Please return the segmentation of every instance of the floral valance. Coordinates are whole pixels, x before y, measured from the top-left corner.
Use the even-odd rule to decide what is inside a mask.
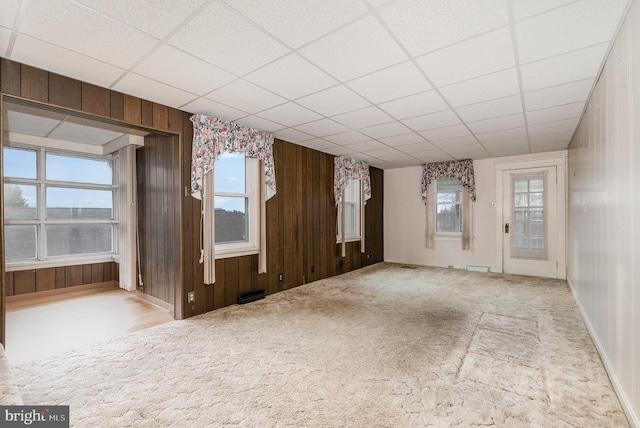
[[[334,159],[334,194],[336,206],[340,203],[342,199],[343,190],[346,188],[349,179],[361,179],[364,184],[365,201],[371,198],[371,186],[369,166],[366,162],[345,158],[341,156]]]
[[[474,171],[473,164],[473,160],[467,159],[458,161],[449,161],[425,164],[423,165],[422,184],[422,200],[426,205],[427,199],[427,186],[433,181],[439,178],[455,178],[459,179],[462,185],[467,188],[470,198],[474,201],[476,200]]]
[[[268,133],[239,124],[203,114],[198,114],[191,117],[194,127],[192,149],[192,161],[191,188],[192,196],[201,199],[202,181],[204,175],[213,170],[215,162],[221,152],[243,152],[247,157],[259,159],[264,163],[266,191],[266,200],[276,194],[276,181],[273,156],[273,136]]]

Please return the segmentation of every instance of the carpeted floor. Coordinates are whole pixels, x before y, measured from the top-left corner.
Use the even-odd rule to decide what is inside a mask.
[[[26,404],[70,405],[72,427],[207,427],[211,426],[284,427],[399,427],[448,426],[623,427],[629,425],[596,351],[580,317],[567,284],[562,281],[421,267],[411,270],[394,264],[382,263],[358,271],[302,286],[244,306],[234,306],[186,320],[172,322],[58,357],[12,368]]]

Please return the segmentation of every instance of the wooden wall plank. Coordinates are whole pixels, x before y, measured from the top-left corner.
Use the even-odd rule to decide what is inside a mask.
[[[97,263],[91,265],[91,283],[97,283],[104,282],[104,267],[103,263]]]
[[[124,97],[122,93],[111,91],[110,94],[110,117],[114,119],[120,120],[124,120]]]
[[[55,268],[45,268],[36,270],[35,280],[36,282],[36,288],[35,286],[37,292],[55,289]]]
[[[0,58],[0,91],[4,93],[19,96],[21,95],[21,64],[4,58]]]
[[[82,82],[81,91],[81,110],[88,113],[104,117],[110,117],[110,93],[108,89],[87,83]]]
[[[153,126],[153,102],[145,100],[141,100],[141,119],[142,125],[147,126]]]
[[[104,263],[103,264],[103,281],[105,282],[114,280],[113,279],[113,273],[114,267],[112,266],[116,263],[112,262],[106,262]]]
[[[81,285],[83,284],[83,268],[80,264],[75,266],[69,266],[65,267],[65,273],[66,287]]]
[[[56,267],[55,270],[55,288],[57,289],[66,287],[66,268],[64,267]]]
[[[21,89],[20,94],[22,97],[41,102],[48,102],[49,88],[48,74],[46,71],[22,64],[21,69],[21,77],[20,81]]]
[[[239,284],[239,258],[235,257],[233,258],[224,259],[224,305],[229,306],[237,303]],[[216,278],[219,276],[216,272]]]
[[[71,109],[76,110],[80,110],[82,107],[82,83],[79,81],[68,77],[53,73],[49,73],[49,103]]]
[[[218,259],[215,264],[216,270],[216,283],[208,286],[214,288],[214,309],[218,309],[225,306],[225,282],[226,277],[225,264],[225,259]]]
[[[6,272],[5,275],[5,292],[6,296],[11,296],[15,294],[14,287],[14,283],[13,279],[14,277],[13,272]]]
[[[159,129],[164,130],[168,130],[168,107],[166,106],[154,103],[152,105],[152,119],[153,127]]]
[[[36,285],[35,270],[27,270],[25,271],[18,271],[14,272],[13,279],[13,283],[15,296],[16,295],[36,292]]]
[[[89,265],[83,265],[82,268],[82,285],[88,284],[92,283],[92,265],[88,264]]]
[[[180,133],[184,131],[182,130],[183,123],[182,118],[183,114],[181,111],[174,108],[168,108],[168,125],[167,129],[172,132]],[[184,140],[188,142],[188,146],[191,147],[191,140]]]
[[[124,94],[123,103],[124,112],[123,110],[124,119],[126,122],[139,125],[142,124],[141,113],[141,99],[130,95]]]
[[[243,256],[238,258],[238,289],[237,293],[240,295],[252,291],[253,287],[253,279],[252,262],[253,256]]]

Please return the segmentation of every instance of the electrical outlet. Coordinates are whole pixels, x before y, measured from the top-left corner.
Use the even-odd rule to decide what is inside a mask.
[[[283,274],[279,274],[278,276],[278,280],[281,281],[283,281]]]
[[[188,303],[193,303],[195,300],[195,292],[193,291],[189,292],[188,293]]]

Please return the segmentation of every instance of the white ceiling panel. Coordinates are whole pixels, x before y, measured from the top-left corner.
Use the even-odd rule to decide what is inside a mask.
[[[376,107],[369,107],[363,109],[339,115],[333,117],[333,119],[353,129],[359,129],[375,125],[386,123],[393,121],[394,119]]]
[[[521,70],[522,82],[524,91],[530,91],[585,79],[596,77],[608,45],[605,43],[588,48],[539,61],[522,66]]]
[[[293,103],[286,103],[258,113],[257,116],[279,123],[289,126],[294,126],[309,122],[315,121],[321,119],[321,116],[303,107]]]
[[[520,61],[524,64],[579,49],[609,41],[613,35],[626,4],[627,0],[582,0],[520,22],[516,24],[517,37],[519,48]]]
[[[199,113],[203,113],[221,118],[227,120],[234,121],[240,118],[247,116],[247,113],[222,104],[203,98],[199,98],[182,106],[181,105],[181,110],[196,114]],[[283,129],[282,124],[276,129]],[[270,130],[266,128],[259,128],[265,130]]]
[[[530,137],[547,134],[560,132],[565,131],[574,131],[579,121],[578,117],[573,119],[567,119],[559,121],[551,122],[546,123],[538,125],[533,125],[528,127]]]
[[[408,145],[419,145],[428,144],[425,138],[416,133],[409,133],[405,134],[382,138],[377,139],[381,142],[389,146],[394,147],[400,147]]]
[[[269,132],[275,132],[284,129],[284,126],[278,123],[274,122],[253,115],[237,119],[237,122],[245,125],[251,127]]]
[[[445,127],[428,130],[419,132],[420,134],[426,138],[431,141],[445,139],[470,135],[469,131],[465,125],[459,124],[461,125],[456,125]]]
[[[142,32],[122,23],[108,18],[102,14],[95,13],[80,4],[67,0],[30,0],[27,5],[20,27],[20,32],[93,58],[124,68],[130,67],[146,53],[157,44],[158,40]],[[53,15],[57,19],[50,19]]]
[[[237,80],[229,84],[208,94],[207,98],[253,114],[257,112],[286,102],[286,99],[244,80]]]
[[[12,29],[17,16],[21,1],[22,0],[3,0],[2,5],[2,13],[0,13],[0,25],[9,29]]]
[[[125,93],[130,93],[135,92],[139,94],[141,98],[172,107],[177,108],[197,98],[194,94],[178,89],[157,81],[132,73],[128,73],[112,88],[118,91]]]
[[[425,155],[420,157],[419,159],[426,163],[440,162],[452,160],[454,159],[453,157],[441,151],[439,152],[432,152],[428,153]]]
[[[350,130],[342,125],[330,119],[324,119],[318,120],[294,127],[297,129],[304,132],[314,135],[322,136],[341,133],[348,131]]]
[[[314,137],[310,135],[297,130],[290,128],[285,129],[274,132],[274,136],[279,139],[289,142],[296,143],[303,141],[310,140],[314,139]]]
[[[349,23],[367,12],[367,7],[359,0],[327,0],[321,1],[311,0],[281,1],[225,0],[226,3],[243,14],[273,35],[292,47],[297,48],[314,40],[345,24]]]
[[[364,151],[365,153],[378,158],[385,156],[391,156],[404,154],[393,148],[388,148],[387,146],[387,148],[372,150],[368,150]]]
[[[251,71],[286,54],[287,48],[238,14],[220,3],[212,2],[205,10],[190,21],[169,39],[169,43],[206,61],[237,75],[242,75]]]
[[[511,0],[515,17],[517,20],[521,20],[565,5],[577,1],[575,0],[538,0],[534,1],[528,0]]]
[[[368,101],[356,94],[345,86],[339,85],[296,100],[297,103],[306,107],[320,114],[327,116],[332,116],[366,107],[372,105]]]
[[[516,69],[515,68],[472,79],[439,89],[441,93],[444,97],[454,108],[466,105],[503,97],[519,93],[520,89]]]
[[[429,151],[441,151],[436,146],[429,142],[424,142],[424,143],[405,145],[397,147],[397,149],[404,153],[411,154],[419,158],[420,153],[425,153]]]
[[[389,147],[379,141],[369,140],[370,141],[359,142],[361,143],[352,144],[348,145],[349,148],[355,151],[361,152],[365,152],[373,150],[388,148]]]
[[[299,52],[304,56],[341,81],[346,81],[381,69],[401,62],[407,59],[406,55],[394,40],[374,17],[366,17],[303,48]]]
[[[462,119],[466,121],[475,121],[493,118],[505,115],[510,115],[521,112],[523,111],[522,100],[520,94],[474,104],[456,108],[455,110]]]
[[[321,151],[332,147],[336,147],[337,145],[335,144],[319,138],[303,141],[298,143],[299,145]]]
[[[521,150],[526,147],[527,147],[529,143],[527,138],[518,138],[516,139],[495,141],[483,143],[483,146],[488,150],[502,149],[511,148],[517,148]]]
[[[2,27],[0,27],[0,56],[5,57],[6,57],[5,51],[6,52],[7,51],[12,33],[12,31],[6,28]]]
[[[475,134],[478,139],[481,143],[504,140],[516,139],[527,138],[527,133],[525,127],[521,128],[517,128],[497,131],[485,133],[479,133]]]
[[[128,25],[139,29],[157,38],[162,39],[201,6],[207,0],[182,0],[178,2],[174,0],[77,0],[78,2]]]
[[[349,82],[347,85],[368,100],[374,103],[380,103],[391,100],[396,99],[428,90],[432,88],[424,76],[411,61],[409,61],[385,69]]]
[[[434,141],[433,145],[439,148],[451,147],[455,147],[475,145],[479,144],[476,138],[472,135],[463,136]]]
[[[246,79],[264,88],[281,95],[291,100],[325,89],[336,84],[337,81],[298,55],[296,54],[291,54],[267,65],[248,75]]]
[[[580,117],[584,108],[585,102],[578,102],[554,107],[526,112],[528,125],[535,125],[553,121]]]
[[[360,132],[372,138],[379,139],[383,138],[388,137],[396,136],[404,134],[411,133],[411,130],[402,124],[398,122],[390,122],[390,123],[378,125],[361,129]]]
[[[506,27],[465,41],[418,58],[417,62],[436,86],[440,87],[472,78],[515,67],[515,60],[511,32],[508,27]],[[451,64],[457,65],[453,68]]]
[[[586,100],[593,85],[594,79],[588,79],[580,81],[529,92],[524,93],[526,110],[535,110],[557,106]]]
[[[532,153],[541,153],[567,149],[569,141],[558,141],[550,143],[538,145],[532,145],[531,150]]]
[[[379,13],[382,19],[412,55],[418,56],[503,26],[508,23],[508,15],[506,1],[500,0],[466,1],[462,3],[439,0],[400,0],[380,9]]]
[[[168,45],[163,45],[146,58],[133,70],[138,74],[166,83],[177,88],[197,94],[207,93],[228,83],[235,79],[234,75]],[[203,80],[201,76],[208,76]]]
[[[48,135],[51,138],[82,143],[86,143],[94,145],[103,145],[123,135],[121,132],[116,132],[95,127],[66,122],[62,122],[55,130]]]
[[[356,131],[350,131],[344,133],[326,136],[324,139],[339,144],[344,145],[348,145],[370,140],[370,138]]]
[[[355,152],[352,150],[347,146],[336,146],[334,147],[329,148],[322,150],[326,153],[328,153],[337,156],[341,156],[348,155]]]
[[[524,114],[518,113],[513,115],[499,116],[501,117],[466,123],[473,133],[478,133],[489,132],[521,127],[525,126]]]
[[[24,113],[11,110],[6,110],[6,118],[7,122],[3,126],[13,132],[44,137],[48,135],[55,127],[59,125],[60,120],[39,116]]]
[[[440,111],[450,108],[437,91],[430,91],[424,92],[381,104],[378,106],[397,119],[405,119]]]
[[[453,125],[460,124],[461,122],[458,116],[451,110],[445,110],[439,112],[423,115],[402,120],[404,124],[415,131],[422,131],[437,128]]]

